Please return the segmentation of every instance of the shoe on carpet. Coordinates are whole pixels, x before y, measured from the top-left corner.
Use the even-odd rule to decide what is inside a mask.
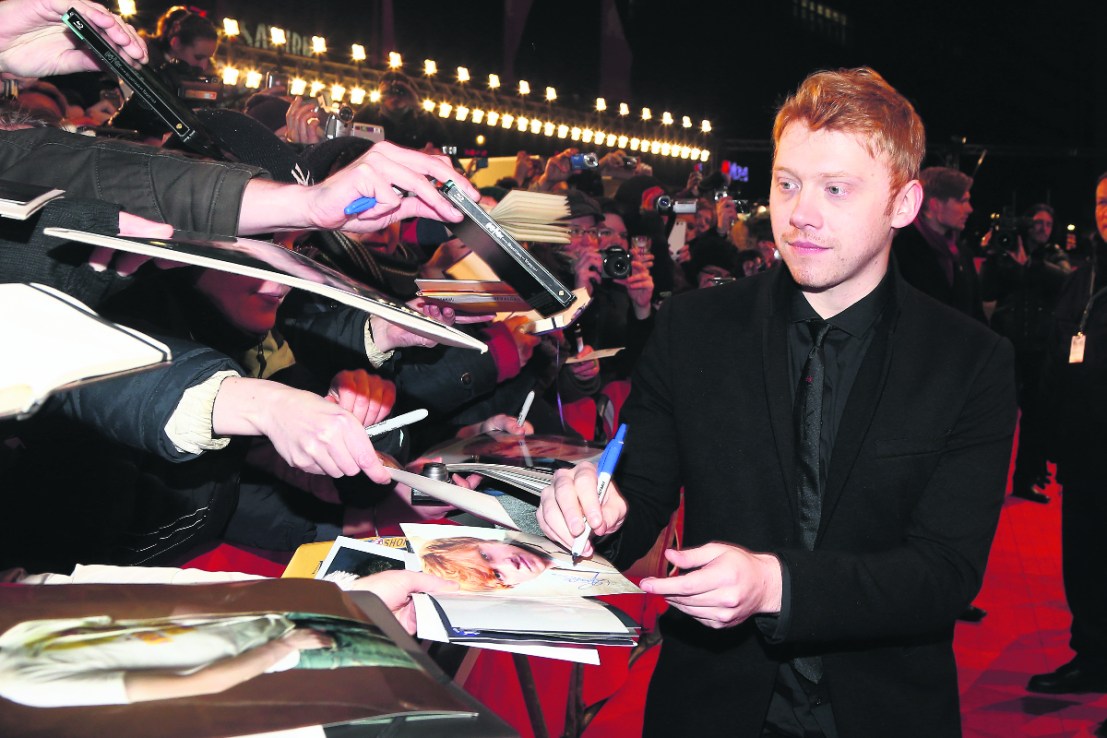
[[[1014,488],[1011,494],[1012,496],[1027,500],[1041,504],[1048,504],[1051,498],[1044,494],[1038,491],[1032,486],[1020,486]]]
[[[974,605],[971,605],[956,617],[961,621],[975,623],[982,621],[987,614],[986,611]]]
[[[1033,676],[1028,682],[1027,690],[1034,693],[1056,694],[1107,693],[1107,667],[1090,668],[1075,659],[1052,672]]]

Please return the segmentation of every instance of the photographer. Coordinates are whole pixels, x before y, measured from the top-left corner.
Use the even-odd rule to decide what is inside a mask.
[[[994,303],[991,319],[991,327],[1013,343],[1016,353],[1016,380],[1021,417],[1017,457],[1013,478],[1012,495],[1043,504],[1049,502],[1049,497],[1034,488],[1048,486],[1046,460],[1042,374],[1047,355],[1052,314],[1062,287],[1072,268],[1062,249],[1050,241],[1054,219],[1054,209],[1046,203],[1033,205],[1021,219],[1005,216],[995,218],[982,243],[986,256],[980,272],[981,293],[985,303]]]
[[[414,87],[410,79],[400,72],[390,71],[381,76],[378,88],[381,96],[379,104],[368,103],[354,116],[354,122],[379,124],[383,126],[386,140],[411,148],[430,153],[430,149],[436,149],[448,142],[445,129],[437,117],[422,110]]]

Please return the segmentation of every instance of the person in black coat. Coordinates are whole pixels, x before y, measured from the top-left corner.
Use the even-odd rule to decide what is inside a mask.
[[[816,736],[960,736],[958,690],[952,642],[955,619],[979,590],[1001,508],[1016,414],[1012,346],[983,326],[908,286],[889,260],[893,233],[913,222],[923,198],[917,174],[926,135],[912,106],[871,69],[815,73],[777,113],[770,208],[777,245],[787,266],[722,286],[676,296],[663,306],[621,415],[629,430],[616,483],[598,503],[595,468],[585,464],[559,473],[543,495],[538,519],[547,535],[569,546],[587,518],[604,551],[624,568],[649,549],[685,494],[683,550],[665,552],[678,576],[643,579],[641,587],[673,605],[662,618],[663,648],[647,697],[645,735]],[[821,413],[802,401],[821,396]]]

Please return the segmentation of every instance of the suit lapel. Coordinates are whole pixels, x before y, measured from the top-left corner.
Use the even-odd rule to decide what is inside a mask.
[[[899,302],[894,296],[880,319],[868,351],[859,368],[844,409],[831,458],[820,521],[820,538],[835,509],[869,428],[874,414],[884,390],[893,350],[892,340],[900,306]],[[902,289],[897,285],[896,295],[902,294]]]
[[[767,301],[765,313],[761,321],[762,331],[762,358],[769,417],[788,503],[792,516],[796,516],[795,484],[795,433],[793,413],[793,402],[789,368],[787,291],[783,285],[784,275],[780,273],[772,292],[772,299]]]

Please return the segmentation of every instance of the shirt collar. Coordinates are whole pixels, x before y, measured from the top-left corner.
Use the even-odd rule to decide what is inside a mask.
[[[849,307],[827,320],[834,328],[839,329],[855,337],[864,335],[874,324],[883,311],[892,294],[892,270],[890,267],[880,282],[872,291]],[[795,323],[821,319],[802,292],[792,280],[788,280],[792,291],[790,303],[790,321]]]

